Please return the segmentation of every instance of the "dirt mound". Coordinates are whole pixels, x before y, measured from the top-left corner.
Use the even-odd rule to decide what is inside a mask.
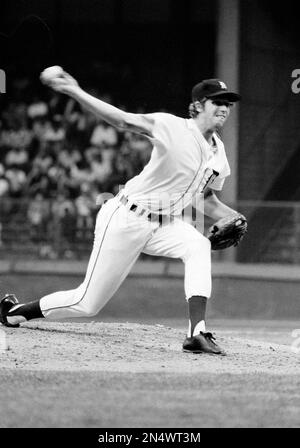
[[[2,369],[15,369],[49,371],[154,372],[164,372],[181,374],[202,372],[213,373],[245,373],[300,374],[299,355],[292,352],[289,346],[240,338],[221,331],[217,333],[218,343],[227,351],[227,356],[223,357],[207,355],[197,355],[182,352],[182,342],[185,336],[184,331],[161,325],[145,325],[129,323],[79,323],[39,321],[25,323],[18,329],[4,328],[8,349],[0,352]]]

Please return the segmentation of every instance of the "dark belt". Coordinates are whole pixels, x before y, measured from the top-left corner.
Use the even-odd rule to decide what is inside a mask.
[[[163,223],[164,219],[169,218],[169,216],[165,215],[150,213],[145,209],[144,208],[133,203],[129,208],[129,210],[135,212],[138,208],[142,211],[141,212],[138,216],[143,216],[147,219],[152,222],[157,222],[161,225]],[[127,205],[129,201],[128,198],[121,194],[118,198],[120,202],[124,205]]]

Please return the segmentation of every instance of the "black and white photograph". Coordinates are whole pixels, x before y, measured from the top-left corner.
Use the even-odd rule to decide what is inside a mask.
[[[211,444],[215,429],[300,428],[300,7],[298,1],[233,0],[1,0],[0,11],[0,429],[81,429],[80,435],[87,446],[185,445]],[[38,438],[23,432],[18,442],[37,443]],[[237,432],[220,433],[229,444]],[[39,435],[58,444],[53,432]],[[74,443],[80,434],[73,432]]]

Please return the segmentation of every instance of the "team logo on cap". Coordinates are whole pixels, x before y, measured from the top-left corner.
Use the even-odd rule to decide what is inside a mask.
[[[227,90],[227,87],[225,83],[221,81],[219,81],[219,82],[221,89],[223,89]]]

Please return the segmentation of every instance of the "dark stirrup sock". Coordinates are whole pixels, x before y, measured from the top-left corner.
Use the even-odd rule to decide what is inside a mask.
[[[207,298],[203,296],[193,296],[188,300],[189,314],[190,323],[189,334],[190,332],[189,337],[193,336],[194,331],[197,325],[202,321],[203,321],[203,326],[205,329],[205,318],[206,312]]]
[[[40,318],[44,318],[44,316],[42,313],[40,306],[40,302],[39,300],[37,301],[33,301],[25,304],[17,305],[10,310],[7,315],[7,317],[16,316],[22,316],[27,320],[35,319]]]

